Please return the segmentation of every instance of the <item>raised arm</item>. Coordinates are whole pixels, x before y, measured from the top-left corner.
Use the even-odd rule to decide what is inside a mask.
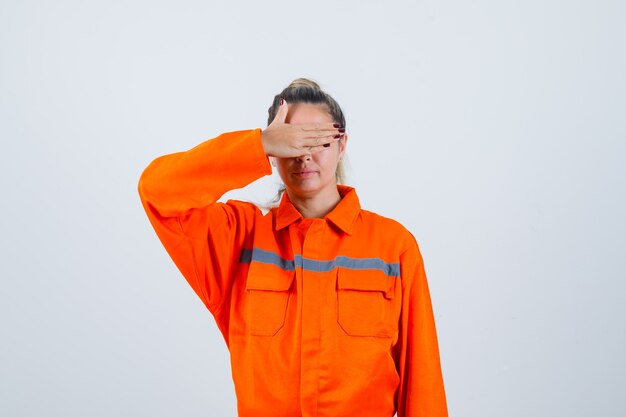
[[[231,287],[233,273],[246,239],[252,231],[254,217],[258,209],[251,204],[240,202],[216,203],[218,199],[227,191],[244,187],[258,178],[271,173],[271,167],[262,145],[260,129],[228,132],[186,151],[162,156],[156,159],[145,169],[140,178],[138,188],[141,201],[151,223],[166,250],[188,282],[210,311],[215,314]]]

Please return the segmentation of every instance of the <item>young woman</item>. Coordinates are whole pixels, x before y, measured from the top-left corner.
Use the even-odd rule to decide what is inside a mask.
[[[341,184],[342,159],[348,140],[344,116],[337,102],[310,80],[297,79],[275,97],[269,110],[268,127],[222,134],[187,151],[158,157],[144,170],[139,182],[139,195],[151,223],[175,264],[214,317],[229,349],[239,417],[352,416],[373,417],[448,416],[434,320],[423,261],[416,241],[403,225],[361,208],[355,189]],[[277,168],[285,187],[279,205],[264,215],[254,204],[238,201],[216,202],[225,192],[242,187],[272,172],[271,164]]]

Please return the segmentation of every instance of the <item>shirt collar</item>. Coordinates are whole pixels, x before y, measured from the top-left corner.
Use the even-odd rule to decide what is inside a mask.
[[[353,227],[361,208],[358,197],[354,188],[346,185],[337,185],[338,191],[341,197],[341,201],[335,207],[325,218],[343,231],[348,234],[352,234]],[[275,223],[275,229],[279,230],[302,218],[301,214],[290,201],[286,192],[284,192],[276,212]]]

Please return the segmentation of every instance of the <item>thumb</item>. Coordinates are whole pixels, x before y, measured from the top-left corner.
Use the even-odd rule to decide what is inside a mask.
[[[285,123],[286,118],[288,111],[288,105],[286,101],[287,100],[281,99],[281,103],[276,114],[274,119],[271,123]]]

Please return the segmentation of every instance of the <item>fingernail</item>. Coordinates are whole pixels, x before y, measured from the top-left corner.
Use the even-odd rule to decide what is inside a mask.
[[[337,134],[333,137],[336,139],[341,137],[341,135],[339,134]]]
[[[326,147],[330,147],[330,143],[327,143],[322,146]]]
[[[280,106],[282,106],[284,102],[284,100],[282,97],[280,100]]]
[[[345,132],[345,128],[340,128],[337,130],[341,133],[344,133]]]
[[[340,128],[341,126],[340,124],[336,123],[334,123],[333,126],[335,128]]]

